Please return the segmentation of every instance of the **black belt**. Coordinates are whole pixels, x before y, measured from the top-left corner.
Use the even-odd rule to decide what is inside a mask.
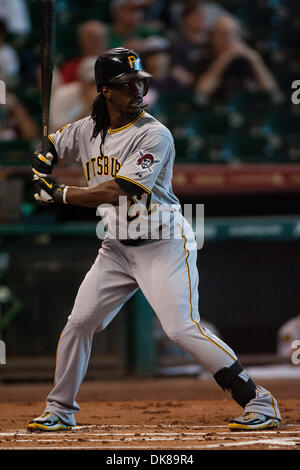
[[[138,246],[149,243],[155,240],[149,239],[144,239],[138,238],[140,239],[133,239],[123,240],[119,240],[120,242],[121,243],[126,246]]]
[[[138,239],[133,239],[119,240],[121,243],[127,246],[138,246],[152,242],[156,240],[159,240],[159,238],[155,239],[144,238],[136,238]],[[161,235],[162,227],[163,226],[160,226],[159,228],[159,232]]]

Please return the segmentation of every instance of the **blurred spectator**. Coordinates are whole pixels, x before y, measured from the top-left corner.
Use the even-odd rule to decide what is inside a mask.
[[[300,341],[300,315],[298,315],[283,324],[279,329],[277,335],[277,356],[279,360],[284,361],[290,362],[294,351],[293,346],[294,341]]]
[[[217,3],[211,2],[201,2],[201,4],[205,14],[205,32],[207,36],[209,35],[216,23],[218,19],[222,16],[226,15],[228,12],[221,6]]]
[[[141,56],[144,69],[152,75],[149,85],[149,90],[144,100],[144,104],[146,104],[150,107],[156,102],[162,92],[176,91],[179,87],[178,83],[174,78],[170,76],[170,66],[171,60],[170,47],[170,43],[168,39],[157,36],[147,38],[144,42]]]
[[[0,141],[11,141],[17,139],[37,139],[39,136],[39,128],[25,107],[21,104],[16,96],[9,91],[6,96],[6,105],[0,106]]]
[[[210,43],[210,49],[205,58],[199,61],[195,69],[198,75],[195,88],[198,98],[214,96],[214,98],[224,101],[236,91],[247,90],[258,90],[268,92],[272,92],[277,90],[277,83],[257,52],[252,49],[243,41],[240,27],[237,21],[232,17],[227,14],[218,19],[212,31]]]
[[[10,86],[16,84],[20,67],[20,62],[17,54],[13,47],[6,43],[6,36],[7,30],[5,21],[0,19],[0,79],[6,82],[6,84]]]
[[[69,60],[61,67],[61,72],[63,83],[70,83],[78,80],[78,68],[82,60],[87,57],[97,57],[103,53],[108,48],[107,35],[107,28],[105,24],[96,20],[90,20],[80,25],[78,29],[78,42],[81,54],[80,56]]]
[[[120,47],[126,47],[131,48],[138,52],[141,52],[144,39],[155,34],[157,32],[152,29],[144,22],[145,14],[144,10],[148,3],[143,0],[112,0],[111,5],[112,23],[109,32],[109,38],[108,40],[109,48]]]
[[[206,50],[207,45],[208,35],[215,22],[220,15],[224,13],[224,9],[213,3],[205,3],[197,1],[192,1],[184,5],[181,16],[180,33],[172,42],[172,66],[171,73],[174,78],[181,84],[183,88],[188,88],[194,85],[196,76],[194,71],[195,65],[203,56]]]
[[[171,0],[151,0],[148,2],[148,6],[145,12],[145,17],[146,21],[156,25],[157,31],[162,31],[167,28],[169,29],[174,27],[177,28],[178,24],[173,22],[174,6],[175,6],[176,13],[178,9],[177,4],[181,5],[180,4],[179,0],[173,0],[171,3]],[[178,14],[174,14],[177,19]]]
[[[4,20],[7,25],[7,29],[8,33],[15,35],[25,35],[29,33],[31,28],[31,24],[27,4],[24,0],[0,0],[0,18]]]
[[[52,97],[50,108],[50,128],[51,132],[58,130],[59,128],[68,123],[73,122],[89,115],[91,107],[97,93],[94,75],[94,65],[97,57],[87,57],[80,62],[78,73],[78,81],[62,85],[54,90]]]

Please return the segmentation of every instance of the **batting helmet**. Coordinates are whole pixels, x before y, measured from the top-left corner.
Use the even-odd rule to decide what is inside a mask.
[[[152,75],[143,70],[140,57],[133,50],[120,47],[108,50],[102,55],[98,57],[95,63],[95,79],[98,93],[103,85],[109,86],[111,84],[124,83],[130,80],[137,79],[144,79],[144,97],[148,91],[149,85],[148,80]]]

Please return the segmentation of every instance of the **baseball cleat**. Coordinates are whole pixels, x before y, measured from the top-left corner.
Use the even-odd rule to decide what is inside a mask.
[[[275,418],[268,417],[262,414],[252,412],[248,412],[243,415],[234,419],[229,422],[228,426],[231,431],[254,430],[258,430],[271,429],[275,428],[280,424],[280,420]]]
[[[27,429],[30,432],[46,432],[66,430],[70,430],[73,426],[69,425],[65,423],[57,416],[54,413],[50,412],[42,415],[38,417],[33,420],[28,424]]]

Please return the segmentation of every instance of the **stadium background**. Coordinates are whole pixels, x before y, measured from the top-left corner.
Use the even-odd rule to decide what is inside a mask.
[[[205,245],[199,252],[199,273],[200,313],[203,319],[215,325],[222,338],[231,345],[246,363],[276,362],[277,334],[280,326],[299,313],[300,241],[299,197],[300,185],[300,106],[291,104],[292,82],[300,77],[300,61],[297,40],[300,28],[296,2],[285,0],[253,1],[224,0],[217,2],[243,22],[248,32],[247,42],[260,53],[279,84],[282,98],[275,100],[265,93],[245,92],[237,94],[223,107],[212,102],[200,105],[194,101],[191,93],[163,94],[150,112],[172,129],[178,155],[174,171],[174,189],[182,203],[201,203],[205,205]],[[95,232],[97,221],[94,210],[65,207],[39,208],[32,199],[30,160],[37,141],[0,141],[0,293],[0,337],[6,342],[7,364],[1,368],[1,380],[6,381],[31,380],[52,380],[57,341],[71,309],[79,285],[101,246]],[[141,295],[137,295],[102,334],[95,337],[88,378],[166,374],[178,371],[199,373],[192,359],[172,345],[161,331],[150,308]],[[76,27],[83,21],[96,18],[109,24],[111,20],[108,0],[91,0],[84,8],[79,1],[58,0],[56,59],[57,65],[78,53],[76,42]],[[24,67],[28,50],[39,56],[40,30],[40,2],[27,0],[32,27],[27,39],[20,44],[12,34],[9,39],[16,47]],[[30,111],[40,126],[41,100],[36,83],[27,70],[21,70],[25,77],[13,90]],[[57,176],[65,181],[82,181],[82,175],[78,168],[57,170]],[[163,27],[157,32],[162,36],[165,32]]]

